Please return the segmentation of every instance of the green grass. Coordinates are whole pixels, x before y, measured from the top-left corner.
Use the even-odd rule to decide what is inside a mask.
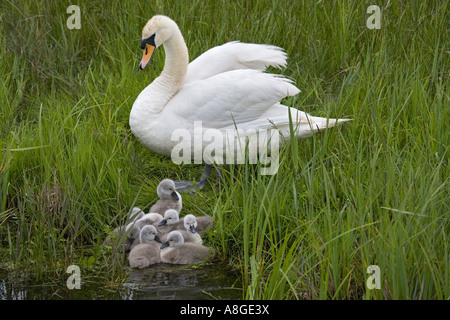
[[[0,240],[0,267],[32,272],[38,277],[46,273],[63,274],[69,264],[95,266],[110,273],[113,282],[121,281],[127,271],[127,262],[122,255],[107,250],[101,245],[107,231],[122,223],[129,209],[135,204],[147,208],[156,200],[156,186],[162,178],[199,179],[202,166],[176,166],[169,159],[146,150],[132,135],[128,123],[130,109],[139,92],[161,72],[164,61],[163,49],[156,50],[146,71],[137,70],[142,53],[139,47],[142,27],[153,14],[165,14],[177,21],[188,45],[191,60],[211,47],[233,40],[272,44],[285,48],[289,58],[287,67],[280,72],[293,79],[302,92],[284,103],[318,116],[353,118],[351,122],[299,142],[291,141],[281,149],[279,172],[273,176],[259,176],[258,166],[246,165],[224,168],[226,182],[217,193],[211,185],[196,196],[184,195],[184,213],[209,214],[215,218],[215,227],[204,240],[218,252],[217,260],[225,261],[242,279],[245,299],[446,299],[450,298],[449,219],[450,206],[449,177],[449,9],[447,1],[383,1],[379,3],[383,13],[381,30],[366,29],[368,1],[220,1],[80,1],[82,29],[69,31],[66,26],[68,1],[18,1],[6,0],[0,6]],[[370,290],[366,288],[367,266],[376,264],[381,270],[381,290]]]

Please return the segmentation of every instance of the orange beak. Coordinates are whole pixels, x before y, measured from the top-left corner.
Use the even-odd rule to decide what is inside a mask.
[[[155,48],[155,47],[147,43],[143,51],[143,56],[141,61],[139,65],[139,67],[142,71],[145,68],[149,61]]]

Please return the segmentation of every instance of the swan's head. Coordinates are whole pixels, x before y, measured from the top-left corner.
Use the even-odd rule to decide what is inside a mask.
[[[172,225],[178,223],[179,221],[179,212],[173,209],[168,209],[164,214],[164,219],[160,222],[159,222],[158,226],[162,226],[168,224],[168,225]]]
[[[157,234],[157,231],[155,227],[151,225],[145,225],[141,230],[139,235],[140,243],[149,243],[152,241],[156,241],[160,243],[161,241]]]
[[[162,244],[160,248],[162,249],[169,246],[172,247],[178,247],[183,245],[184,243],[184,239],[182,235],[179,231],[173,231],[168,234],[168,235],[165,243]]]
[[[141,47],[144,51],[143,53],[143,57],[139,66],[141,70],[145,68],[150,59],[154,49],[158,47],[166,41],[170,39],[175,31],[179,30],[177,24],[171,19],[165,16],[161,15],[155,15],[150,19],[144,27],[142,31],[142,36]]]
[[[176,191],[176,189],[174,181],[169,179],[165,179],[160,182],[160,183],[157,188],[157,193],[160,199],[166,200],[169,199],[174,198],[172,199],[178,200],[180,199],[180,195]]]
[[[191,214],[189,214],[184,217],[184,226],[186,230],[191,232],[192,233],[196,233],[197,221],[195,216]]]

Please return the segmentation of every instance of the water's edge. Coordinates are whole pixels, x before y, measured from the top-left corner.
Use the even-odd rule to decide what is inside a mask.
[[[158,264],[142,270],[130,269],[126,280],[120,284],[111,284],[109,275],[102,273],[95,274],[91,273],[84,275],[81,270],[81,277],[80,289],[69,289],[66,284],[70,274],[57,280],[48,276],[37,280],[31,275],[18,275],[11,271],[0,269],[0,300],[94,300],[175,300],[242,299],[242,292],[239,280],[234,273],[229,272],[224,265],[207,265],[198,267],[162,264]]]

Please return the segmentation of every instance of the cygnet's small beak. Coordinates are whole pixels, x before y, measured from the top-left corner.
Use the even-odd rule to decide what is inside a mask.
[[[166,247],[170,246],[169,242],[166,242],[160,246],[160,249],[162,249]]]
[[[166,224],[167,224],[167,220],[165,219],[163,219],[158,225],[158,226],[162,226]]]
[[[171,193],[171,195],[174,199],[179,200],[179,198],[177,192],[176,193],[175,191]]]
[[[190,226],[190,230],[192,233],[196,233],[196,228],[194,226]]]
[[[156,242],[161,243],[161,241],[159,237],[159,236],[156,235],[154,239]]]

